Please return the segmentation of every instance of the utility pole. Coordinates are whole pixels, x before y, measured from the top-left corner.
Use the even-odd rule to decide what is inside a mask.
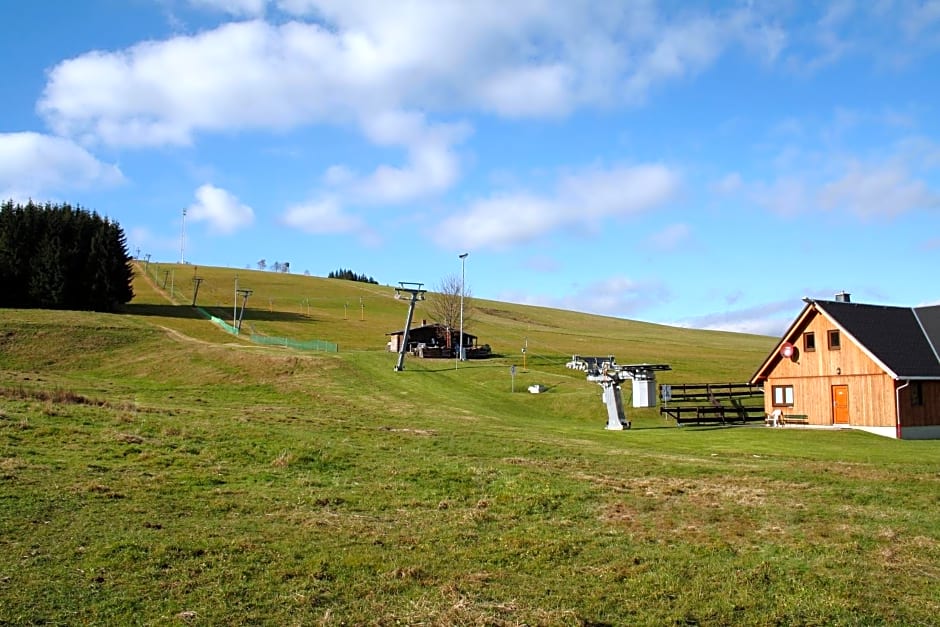
[[[236,308],[237,306],[237,296],[242,294],[243,298],[241,313],[238,317],[236,326],[234,325],[237,333],[241,333],[240,332],[245,311],[248,297],[254,292],[250,289],[238,289],[236,293]]]
[[[458,256],[461,261],[462,273],[461,277],[460,298],[460,318],[459,345],[457,355],[457,359],[455,363],[455,370],[457,367],[457,362],[465,360],[465,355],[463,335],[464,309],[465,274],[465,261],[469,253],[464,253]]]
[[[192,306],[195,307],[197,302],[197,297],[200,285],[204,278],[198,276],[194,276],[192,280],[194,285],[194,289],[193,296]]]

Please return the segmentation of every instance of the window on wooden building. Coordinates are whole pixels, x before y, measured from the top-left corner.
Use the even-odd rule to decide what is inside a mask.
[[[918,381],[911,383],[911,406],[923,406],[922,383]]]
[[[782,386],[772,386],[773,406],[778,407],[789,407],[793,405],[793,385],[784,385]]]
[[[803,334],[803,347],[804,351],[808,352],[812,352],[816,350],[815,343],[815,336],[814,332],[807,332]]]
[[[830,350],[840,350],[841,346],[840,341],[840,332],[837,330],[829,330],[828,333],[828,346]]]

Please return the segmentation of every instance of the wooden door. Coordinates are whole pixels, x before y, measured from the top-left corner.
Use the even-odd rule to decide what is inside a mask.
[[[848,385],[833,385],[831,389],[832,393],[833,421],[834,424],[849,424],[849,408]]]

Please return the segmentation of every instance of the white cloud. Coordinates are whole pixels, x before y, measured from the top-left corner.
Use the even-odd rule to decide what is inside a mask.
[[[179,253],[180,242],[178,238],[153,233],[149,228],[139,227],[131,227],[127,232],[127,238],[129,251],[136,255],[139,248],[141,257],[146,259],[147,255],[152,255],[157,259],[161,253],[165,254],[168,252]]]
[[[294,205],[289,207],[282,217],[282,221],[287,225],[311,234],[339,234],[353,232],[366,228],[363,221],[357,217],[344,213],[335,199],[327,198],[316,201]]]
[[[298,16],[298,20],[276,25],[259,20],[225,24],[209,31],[138,44],[124,50],[88,52],[52,67],[38,110],[58,133],[116,145],[188,144],[196,132],[251,128],[289,128],[304,124],[350,122],[378,111],[413,110],[477,110],[510,116],[555,116],[582,106],[639,101],[656,84],[703,71],[737,41],[751,47],[767,27],[745,10],[713,15],[687,10],[666,17],[644,3],[553,2],[534,0],[507,5],[495,1],[466,3],[422,2],[281,1],[277,6]],[[194,0],[201,6],[223,8],[239,15],[263,15],[264,0]]]
[[[931,30],[940,24],[940,0],[927,0],[923,2],[917,3],[901,15],[902,24],[908,36],[913,38]]]
[[[482,82],[479,93],[481,102],[490,110],[507,117],[523,117],[567,114],[574,104],[571,97],[572,86],[575,81],[574,68],[555,63],[541,66],[511,68],[495,73]]]
[[[763,335],[778,336],[782,335],[791,322],[798,310],[794,310],[794,300],[783,300],[738,310],[730,310],[691,318],[674,323],[677,326],[700,329],[725,331]]]
[[[470,131],[466,124],[428,124],[422,114],[399,111],[388,111],[368,117],[362,124],[365,135],[380,146],[404,146],[409,158],[405,166],[380,165],[368,175],[359,176],[344,166],[331,166],[323,178],[354,201],[376,204],[400,203],[443,191],[451,187],[459,177],[460,167],[459,160],[451,144],[463,140]]]
[[[189,3],[195,7],[222,12],[241,17],[254,17],[264,15],[269,0],[189,0]]]
[[[923,169],[936,169],[940,168],[940,145],[925,137],[919,137],[915,136],[906,138],[898,142],[898,153],[899,157],[905,163],[919,164]]]
[[[463,211],[445,220],[434,229],[432,236],[441,246],[452,246],[457,242],[467,249],[498,248],[533,240],[557,229],[576,227],[595,227],[606,219],[643,212],[665,202],[675,194],[679,185],[679,175],[674,171],[658,163],[635,166],[620,166],[608,169],[597,168],[561,177],[553,197],[524,192],[497,195],[476,201]]]
[[[784,56],[787,66],[801,73],[812,73],[828,67],[848,57],[858,57],[881,67],[896,67],[906,65],[913,59],[934,52],[938,47],[938,25],[940,21],[940,3],[935,0],[890,0],[875,2],[859,2],[855,0],[837,0],[814,5],[808,12],[802,4],[799,11],[780,11],[783,5],[775,7],[777,13],[785,17],[796,18],[790,26],[789,39],[792,43],[789,54]],[[808,27],[796,22],[807,17],[807,12],[812,21]]]
[[[638,281],[624,277],[612,277],[582,286],[576,293],[564,298],[567,303],[566,309],[583,310],[604,315],[625,316],[632,315],[652,305],[662,303],[668,297],[668,287],[653,281]]]
[[[864,219],[895,216],[906,212],[940,207],[940,192],[930,187],[926,181],[910,171],[904,154],[900,152],[880,160],[869,162],[830,158],[829,172],[800,171],[780,176],[769,183],[761,182],[742,184],[742,189],[755,203],[783,216],[793,216],[822,209],[842,212]],[[921,160],[920,165],[929,166],[927,162]]]
[[[691,229],[688,224],[682,223],[670,225],[658,232],[650,236],[649,241],[650,245],[658,251],[667,252],[677,250],[684,243],[688,241],[691,235]]]
[[[350,184],[355,178],[355,173],[351,171],[348,167],[341,165],[335,165],[330,167],[324,172],[323,179],[324,183],[331,186],[341,186]]]
[[[779,215],[786,216],[794,216],[813,209],[814,205],[811,200],[813,195],[808,188],[810,184],[801,176],[781,176],[769,184],[760,182],[748,187],[748,191],[753,201]]]
[[[196,222],[207,222],[212,232],[223,234],[229,234],[251,225],[254,220],[254,212],[251,207],[240,203],[237,197],[225,190],[206,183],[197,189],[196,194],[197,202],[187,208],[187,218]]]
[[[60,63],[52,69],[38,109],[57,133],[118,145],[158,145],[188,143],[197,132],[252,128],[287,128],[314,123],[352,122],[376,111],[483,112],[509,117],[558,116],[583,106],[604,106],[641,102],[655,87],[706,71],[733,48],[770,62],[798,47],[787,62],[803,67],[818,67],[846,55],[855,45],[874,58],[904,37],[906,55],[936,46],[937,2],[907,4],[883,15],[863,4],[836,2],[799,12],[747,2],[729,10],[708,10],[692,4],[675,11],[651,2],[618,2],[529,0],[507,3],[494,0],[466,2],[343,0],[189,0],[199,6],[260,18],[273,6],[293,17],[293,21],[275,24],[258,19],[221,25],[213,30],[143,43],[122,50],[90,52]]]
[[[529,269],[539,273],[554,273],[563,267],[557,258],[547,255],[537,255],[532,257],[531,257],[524,262],[524,266]]]
[[[712,184],[711,187],[714,192],[724,195],[729,195],[737,192],[743,187],[743,181],[741,175],[736,172],[732,172]]]
[[[687,74],[698,72],[713,62],[728,44],[729,25],[713,18],[698,18],[663,28],[661,35],[645,53],[627,83],[631,92],[642,97],[651,86],[666,79],[680,77]]]
[[[552,200],[523,194],[498,195],[475,202],[464,212],[446,219],[434,229],[432,236],[439,245],[452,248],[459,243],[462,248],[474,249],[507,247],[511,244],[530,241],[556,228],[560,222],[557,209]]]
[[[31,132],[0,133],[0,197],[24,200],[29,197],[48,196],[70,190],[119,184],[125,179],[117,166],[103,163],[82,147],[67,139]]]
[[[640,281],[621,276],[615,276],[575,287],[573,291],[561,296],[553,296],[516,292],[505,292],[497,296],[499,300],[539,306],[611,316],[625,317],[635,315],[645,309],[663,302],[669,297],[669,291],[666,286],[656,281]]]
[[[57,133],[115,145],[158,145],[190,143],[194,131],[265,127],[284,129],[326,114],[332,105],[328,95],[342,69],[329,63],[336,50],[332,36],[316,25],[288,24],[278,28],[255,21],[227,24],[199,35],[178,37],[160,42],[145,42],[120,52],[93,52],[63,62],[52,69],[38,109]]]
[[[922,180],[913,179],[903,166],[896,164],[888,164],[873,167],[855,164],[841,177],[824,185],[819,192],[819,203],[827,209],[841,208],[864,218],[880,216],[891,216],[917,209],[940,207],[940,194],[930,190]]]
[[[696,9],[668,13],[651,4],[534,0],[506,5],[495,0],[468,3],[305,0],[190,0],[194,5],[242,16],[264,16],[273,6],[295,18],[279,25],[259,19],[225,24],[203,32],[141,43],[121,50],[88,52],[52,67],[37,109],[53,131],[83,144],[139,147],[190,144],[202,133],[263,129],[283,130],[314,124],[355,126],[374,144],[402,149],[403,163],[377,165],[369,172],[356,172],[344,164],[334,164],[325,174],[326,194],[349,204],[405,203],[450,189],[461,176],[461,159],[456,148],[472,130],[467,124],[442,123],[436,116],[456,112],[467,116],[480,112],[512,117],[560,116],[582,106],[606,106],[643,101],[648,91],[665,82],[702,72],[730,47],[740,43],[750,49],[771,45],[775,56],[783,40],[752,11],[744,9],[712,14]],[[622,212],[618,205],[631,198],[640,206],[650,203],[635,192],[610,201],[607,210],[598,194],[607,188],[592,191],[586,207],[601,215]],[[559,205],[583,198],[553,198],[549,224],[568,221]],[[475,209],[485,215],[499,199],[486,200]]]

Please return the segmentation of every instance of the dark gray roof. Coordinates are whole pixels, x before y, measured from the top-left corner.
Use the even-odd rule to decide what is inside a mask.
[[[834,301],[818,301],[814,303],[899,378],[914,377],[940,377],[940,360],[936,350],[940,343],[940,307],[909,308]]]
[[[915,312],[934,350],[940,352],[940,304],[933,306],[915,308]]]
[[[417,331],[423,331],[440,330],[445,331],[449,328],[441,323],[434,323],[412,326],[409,331],[409,335]],[[404,335],[404,329],[386,333],[385,335]],[[477,336],[470,333],[465,330],[463,332],[464,337],[477,338]],[[459,334],[459,328],[455,327],[449,329],[453,335]]]

